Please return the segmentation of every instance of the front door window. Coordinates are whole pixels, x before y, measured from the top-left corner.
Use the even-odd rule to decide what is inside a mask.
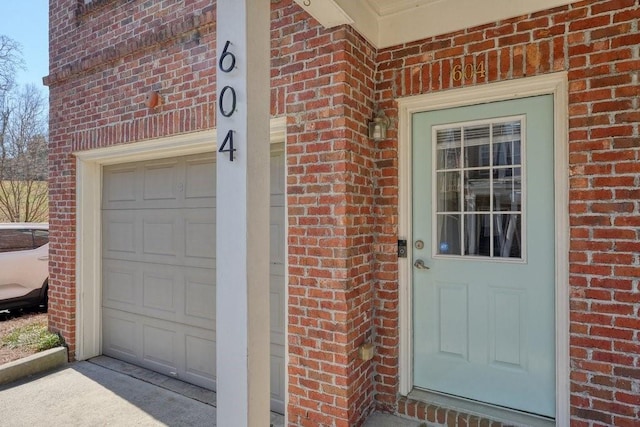
[[[523,118],[509,118],[482,123],[460,124],[434,127],[436,145],[434,143],[436,165],[434,169],[436,188],[434,201],[436,230],[434,243],[435,253],[444,256],[495,257],[521,259],[523,254],[522,229],[522,194],[523,190],[521,154]]]

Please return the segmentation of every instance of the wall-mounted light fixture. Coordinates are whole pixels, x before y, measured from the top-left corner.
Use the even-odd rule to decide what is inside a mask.
[[[387,139],[387,130],[390,124],[390,120],[386,116],[382,110],[378,110],[375,114],[373,120],[369,122],[369,138],[375,141],[381,141]]]

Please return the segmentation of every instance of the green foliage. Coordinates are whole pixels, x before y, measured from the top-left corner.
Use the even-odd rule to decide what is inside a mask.
[[[7,346],[11,348],[24,347],[25,346],[37,351],[41,351],[60,346],[64,343],[59,335],[49,332],[45,323],[35,323],[14,329],[8,334],[2,338],[2,346]]]

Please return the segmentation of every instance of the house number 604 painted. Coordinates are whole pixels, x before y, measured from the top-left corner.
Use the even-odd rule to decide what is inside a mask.
[[[227,118],[231,117],[236,111],[237,98],[235,89],[231,86],[224,86],[218,96],[218,107],[221,114]],[[226,41],[224,48],[219,58],[218,65],[220,72],[229,73],[235,68],[236,58],[234,54],[228,50],[230,45],[230,41]],[[218,150],[219,153],[229,153],[229,160],[234,162],[234,152],[235,152],[233,136],[234,131],[229,129],[221,145]]]

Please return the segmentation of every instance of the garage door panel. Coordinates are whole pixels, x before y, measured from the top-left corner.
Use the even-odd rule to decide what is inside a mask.
[[[215,330],[215,306],[216,302],[215,269],[204,269],[128,261],[105,259],[103,263],[103,303],[104,307],[184,324],[202,328]]]
[[[148,209],[165,208],[174,209],[208,207],[215,207],[215,161],[211,154],[190,156],[185,158],[137,163],[106,167],[103,171],[103,210],[140,209]]]
[[[103,353],[120,359],[135,362],[141,356],[137,353],[139,340],[138,338],[136,320],[135,318],[127,318],[118,313],[113,310],[103,309]]]
[[[271,371],[270,375],[271,381],[271,409],[278,412],[284,413],[284,406],[285,392],[284,388],[285,368],[285,343],[286,339],[285,328],[286,310],[285,303],[286,299],[285,294],[285,286],[284,267],[280,265],[272,265],[270,277],[270,327],[271,349],[271,357],[270,361]]]
[[[136,221],[133,215],[129,213],[117,212],[110,212],[103,216],[103,225],[105,234],[109,239],[103,239],[103,255],[112,257],[119,253],[123,257],[129,257],[139,251],[136,236]]]
[[[103,228],[102,251],[104,258],[115,259],[137,259],[142,252],[142,234],[141,219],[136,216],[135,211],[125,210],[120,211],[103,211]]]
[[[155,209],[138,211],[136,215],[142,219],[144,233],[142,238],[143,242],[142,252],[139,259],[142,261],[191,267],[213,268],[215,264],[215,213],[214,209],[198,208],[178,210],[166,209]]]
[[[146,367],[182,380],[211,389],[215,390],[215,331],[156,319],[143,318],[144,326],[144,352],[142,364]],[[167,344],[173,341],[173,345]]]
[[[273,196],[284,195],[285,193],[285,176],[283,172],[285,169],[285,158],[284,151],[279,151],[277,152],[273,152],[271,156],[270,181],[270,190],[272,205],[279,204]]]
[[[121,202],[135,202],[139,193],[136,189],[138,188],[137,179],[137,166],[127,166],[118,168],[112,168],[104,175],[103,200],[103,204],[107,204]]]
[[[171,324],[166,325],[166,322],[159,322],[155,319],[143,319],[142,331],[143,342],[143,361],[150,365],[155,365],[157,369],[162,369],[172,373],[178,370],[177,356],[176,352],[179,347],[179,340],[178,333],[179,325]]]
[[[215,197],[204,197],[184,198],[184,190],[178,199],[166,200],[158,199],[135,201],[117,201],[113,202],[103,201],[103,211],[135,210],[152,209],[180,209],[203,208],[215,208]]]
[[[105,308],[103,314],[105,321],[103,337],[103,353],[110,356],[146,367],[161,373],[212,389],[215,385],[215,332],[201,328],[116,310]]]
[[[138,277],[139,269],[134,266],[129,267],[113,262],[103,262],[103,305],[108,306],[115,304],[129,306],[131,310],[135,310],[136,302],[139,298],[136,292],[136,283],[140,282]]]
[[[285,363],[282,350],[279,346],[275,346],[271,345],[270,374],[270,383],[271,405],[271,409],[277,412],[284,413],[284,400],[285,392],[283,378],[285,378],[285,374],[284,369]]]
[[[145,165],[142,171],[143,175],[143,200],[148,201],[155,201],[159,200],[166,201],[172,200],[176,202],[179,198],[179,177],[182,171],[178,169],[180,165],[175,160],[170,162],[152,163]]]
[[[209,266],[213,266],[215,261],[215,244],[216,240],[215,217],[216,214],[215,209],[209,209],[206,215],[202,215],[196,212],[189,215],[185,218],[185,256],[189,258],[194,258],[200,260],[210,260]],[[197,263],[202,261],[193,261]]]
[[[211,208],[192,208],[183,210],[167,209],[113,210],[103,212],[103,257],[107,259],[136,260],[141,262],[211,268],[215,266],[215,210]]]
[[[188,200],[207,198],[215,199],[216,186],[215,159],[213,156],[198,157],[186,160],[186,175],[185,198]]]
[[[103,353],[215,391],[216,370],[215,311],[216,302],[215,157],[212,153],[172,159],[105,167],[103,171],[103,314]],[[285,189],[283,153],[272,154],[272,168],[270,225],[271,239],[270,277],[272,410],[284,411],[285,346],[285,245],[286,233],[284,216]]]
[[[270,287],[270,302],[271,306],[270,311],[270,326],[272,341],[273,342],[284,345],[285,339],[285,320],[286,312],[284,304],[285,304],[285,298],[283,286],[277,286],[280,280],[284,281],[284,275],[275,275],[271,274],[271,282],[277,284]]]
[[[206,277],[198,277],[193,274],[186,278],[185,303],[185,316],[187,319],[187,323],[198,326],[215,329],[215,317],[216,297],[215,276],[215,270],[207,273]]]
[[[142,224],[143,230],[142,253],[143,257],[156,260],[162,262],[167,262],[178,263],[182,251],[180,246],[182,242],[178,228],[177,220],[174,215],[167,212],[158,212],[150,211],[143,217]]]
[[[285,242],[284,208],[280,207],[270,207],[270,233],[271,237],[270,242],[270,263],[284,265],[284,257],[285,252],[284,248]]]
[[[139,313],[152,317],[177,319],[175,297],[180,291],[180,273],[170,266],[119,260],[104,259],[103,264],[103,306],[129,313]],[[157,290],[168,290],[173,289],[168,295],[157,296],[152,294]]]
[[[142,306],[149,309],[162,311],[173,314],[177,314],[177,307],[178,303],[176,300],[179,294],[179,287],[178,278],[174,272],[165,272],[153,269],[153,271],[145,271],[143,274],[142,285]]]
[[[285,158],[284,151],[272,153],[271,160],[270,203],[270,333],[271,339],[270,352],[271,356],[270,363],[271,409],[284,414],[285,386],[285,342],[286,338],[285,331],[286,308],[285,285],[286,230],[285,215]]]
[[[184,379],[190,382],[215,390],[216,364],[215,356],[216,354],[215,338],[199,336],[195,334],[186,335],[186,355],[185,359],[186,363],[185,368]]]

